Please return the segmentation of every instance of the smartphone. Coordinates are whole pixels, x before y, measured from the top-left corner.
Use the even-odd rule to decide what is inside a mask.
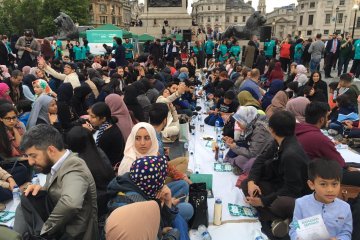
[[[182,194],[176,197],[175,198],[179,200],[186,198],[188,196],[186,194]]]

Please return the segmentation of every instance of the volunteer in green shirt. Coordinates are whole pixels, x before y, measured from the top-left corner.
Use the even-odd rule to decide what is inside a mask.
[[[134,47],[132,43],[130,43],[128,37],[127,39],[126,37],[125,42],[123,45],[125,49],[125,56],[126,60],[134,59],[133,58],[133,49]]]
[[[235,60],[238,62],[240,58],[241,48],[239,45],[239,44],[238,40],[236,43],[235,41],[235,45],[231,46],[230,51],[230,55],[233,57],[235,57]]]
[[[82,61],[82,47],[80,46],[80,42],[76,41],[76,43],[74,47],[73,48],[75,58],[73,59],[76,61]]]
[[[274,50],[275,44],[276,46],[275,40],[267,40],[267,42],[266,40],[264,44],[265,56],[267,60],[269,60],[273,58],[274,54]]]
[[[302,64],[302,57],[304,49],[303,43],[303,39],[299,38],[296,42],[296,44],[294,50],[294,60],[298,65]]]
[[[220,53],[219,58],[220,62],[224,62],[225,61],[228,59],[228,54],[227,41],[225,40],[224,39],[219,47],[219,51]]]
[[[355,41],[353,49],[355,52],[353,64],[351,69],[350,72],[354,74],[356,78],[359,78],[360,72],[360,39],[359,39]]]
[[[208,39],[205,44],[205,46],[204,46],[207,59],[208,60],[212,58],[213,58],[213,54],[214,48],[215,46],[213,40],[212,42],[212,38],[208,38]]]
[[[343,69],[343,73],[347,73],[348,66],[351,59],[353,46],[352,41],[353,43],[353,41],[350,35],[341,41],[340,48],[339,58],[338,67],[338,76],[340,76]]]

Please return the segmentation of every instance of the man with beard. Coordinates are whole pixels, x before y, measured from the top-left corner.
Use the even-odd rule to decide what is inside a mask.
[[[21,69],[25,66],[35,67],[36,65],[36,57],[40,55],[41,50],[41,46],[37,40],[33,37],[33,34],[31,30],[26,30],[24,34],[24,36],[19,38],[16,43],[15,48],[18,49],[18,55],[19,61],[18,68]]]
[[[55,206],[48,218],[44,223],[41,229],[41,236],[47,237],[52,236],[58,237],[65,234],[73,239],[98,239],[97,210],[97,200],[95,183],[90,171],[85,162],[74,153],[64,148],[62,136],[56,129],[49,125],[40,124],[30,129],[23,137],[21,144],[21,148],[28,157],[29,165],[33,166],[43,173],[48,175],[44,187],[37,185],[29,185],[24,193],[26,197],[30,195],[36,196],[40,190],[45,190]],[[28,230],[24,223],[23,211],[21,205],[17,208],[14,229],[22,234]]]
[[[305,114],[305,123],[297,123],[295,133],[299,142],[308,156],[312,160],[318,158],[328,159],[337,161],[343,169],[343,184],[351,185],[360,186],[360,172],[356,168],[348,167],[339,152],[336,150],[335,145],[329,138],[322,133],[320,129],[325,128],[327,124],[329,113],[329,107],[327,103],[319,102],[312,102],[306,107]]]

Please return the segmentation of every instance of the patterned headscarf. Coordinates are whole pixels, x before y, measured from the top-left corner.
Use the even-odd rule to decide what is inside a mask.
[[[163,187],[167,173],[167,160],[165,156],[147,156],[136,160],[132,165],[130,171],[130,178],[143,192],[146,195],[151,199],[155,199],[157,192]]]
[[[33,81],[32,85],[34,86],[38,85],[42,90],[43,88],[43,90],[42,94],[39,95],[42,95],[43,94],[47,95],[52,93],[52,91],[48,84],[45,80],[41,79],[40,79]],[[36,98],[40,96],[36,95]]]

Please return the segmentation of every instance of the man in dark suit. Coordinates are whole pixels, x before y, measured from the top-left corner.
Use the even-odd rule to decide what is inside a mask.
[[[165,43],[163,47],[164,49],[164,57],[167,61],[171,61],[173,62],[172,52],[173,46],[171,42],[171,39],[169,38],[166,43]]]
[[[333,64],[333,62],[339,52],[340,47],[340,43],[337,38],[337,33],[334,33],[332,39],[328,40],[325,50],[326,56],[326,62],[324,70],[325,70],[325,78],[332,78],[331,74],[330,76],[331,70],[331,68]]]
[[[162,56],[162,48],[160,44],[160,39],[155,39],[155,41],[150,45],[149,50],[150,55],[152,55],[154,60],[154,64],[157,65],[157,63],[161,60]]]

